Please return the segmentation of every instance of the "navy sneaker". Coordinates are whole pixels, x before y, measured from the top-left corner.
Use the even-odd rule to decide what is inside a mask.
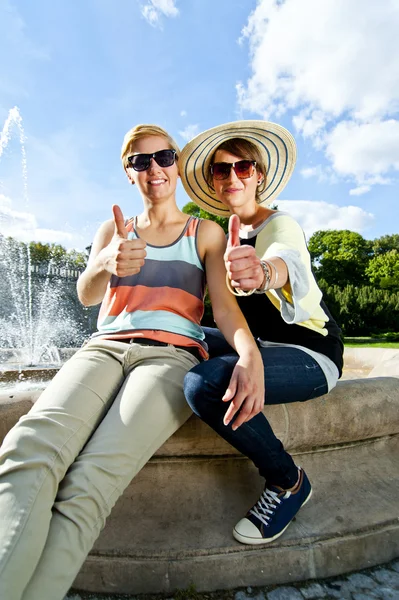
[[[250,509],[245,518],[241,519],[234,528],[233,533],[234,538],[242,543],[254,545],[267,543],[272,541],[279,537],[287,528],[299,510],[310,498],[312,494],[312,490],[311,485],[304,471],[299,466],[299,482],[291,491],[283,489],[277,486],[266,487],[257,503]]]

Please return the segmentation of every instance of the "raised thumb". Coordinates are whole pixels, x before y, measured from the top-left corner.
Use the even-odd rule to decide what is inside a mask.
[[[115,234],[125,239],[128,237],[123,214],[119,206],[117,204],[112,206],[114,225],[115,223]]]
[[[228,247],[239,247],[240,245],[239,231],[240,227],[240,218],[236,215],[232,215],[229,220],[228,233]]]

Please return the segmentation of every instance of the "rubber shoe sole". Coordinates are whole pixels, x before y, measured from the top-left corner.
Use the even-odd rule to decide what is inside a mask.
[[[253,523],[244,517],[242,520],[237,523],[233,530],[233,537],[238,541],[243,544],[252,545],[257,545],[266,544],[271,542],[280,537],[286,530],[292,522],[292,521],[296,516],[295,514],[292,519],[288,523],[281,531],[272,537],[268,538],[258,537],[253,537],[249,535],[243,535],[239,533],[236,529],[241,523],[243,528],[245,527],[253,529],[255,535],[255,531],[260,535],[259,531]],[[302,508],[310,499],[312,495],[313,491],[311,488],[310,492],[300,508]],[[244,522],[246,522],[244,526]]]

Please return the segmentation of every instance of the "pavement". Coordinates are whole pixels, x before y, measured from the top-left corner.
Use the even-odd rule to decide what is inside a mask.
[[[206,593],[198,593],[193,586],[186,589],[179,589],[174,594],[138,595],[133,596],[119,595],[105,595],[81,593],[69,593],[64,600],[126,600],[130,599],[151,600],[303,600],[371,600],[375,599],[384,600],[399,600],[399,558],[386,564],[337,577],[319,580],[295,583],[288,585],[238,588],[231,590],[223,590]]]

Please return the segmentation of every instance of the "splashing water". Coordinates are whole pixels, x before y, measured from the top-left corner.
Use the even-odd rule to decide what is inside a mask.
[[[11,130],[13,126],[16,126],[18,130],[21,152],[21,158],[22,176],[24,191],[24,196],[25,204],[29,203],[27,178],[27,164],[25,144],[26,139],[21,116],[18,107],[10,108],[9,114],[4,124],[0,139],[0,159],[11,138]]]
[[[60,365],[61,361],[59,348],[67,346],[80,346],[83,338],[82,325],[79,320],[74,282],[74,277],[66,277],[62,269],[55,269],[50,262],[45,272],[32,265],[29,244],[22,244],[10,238],[5,238],[0,232],[0,368],[18,365],[20,369],[26,366]],[[13,127],[17,128],[21,153],[21,172],[23,184],[25,205],[29,206],[27,164],[25,145],[26,140],[19,109],[15,107],[10,110],[2,130],[0,140],[0,158],[10,142]]]

